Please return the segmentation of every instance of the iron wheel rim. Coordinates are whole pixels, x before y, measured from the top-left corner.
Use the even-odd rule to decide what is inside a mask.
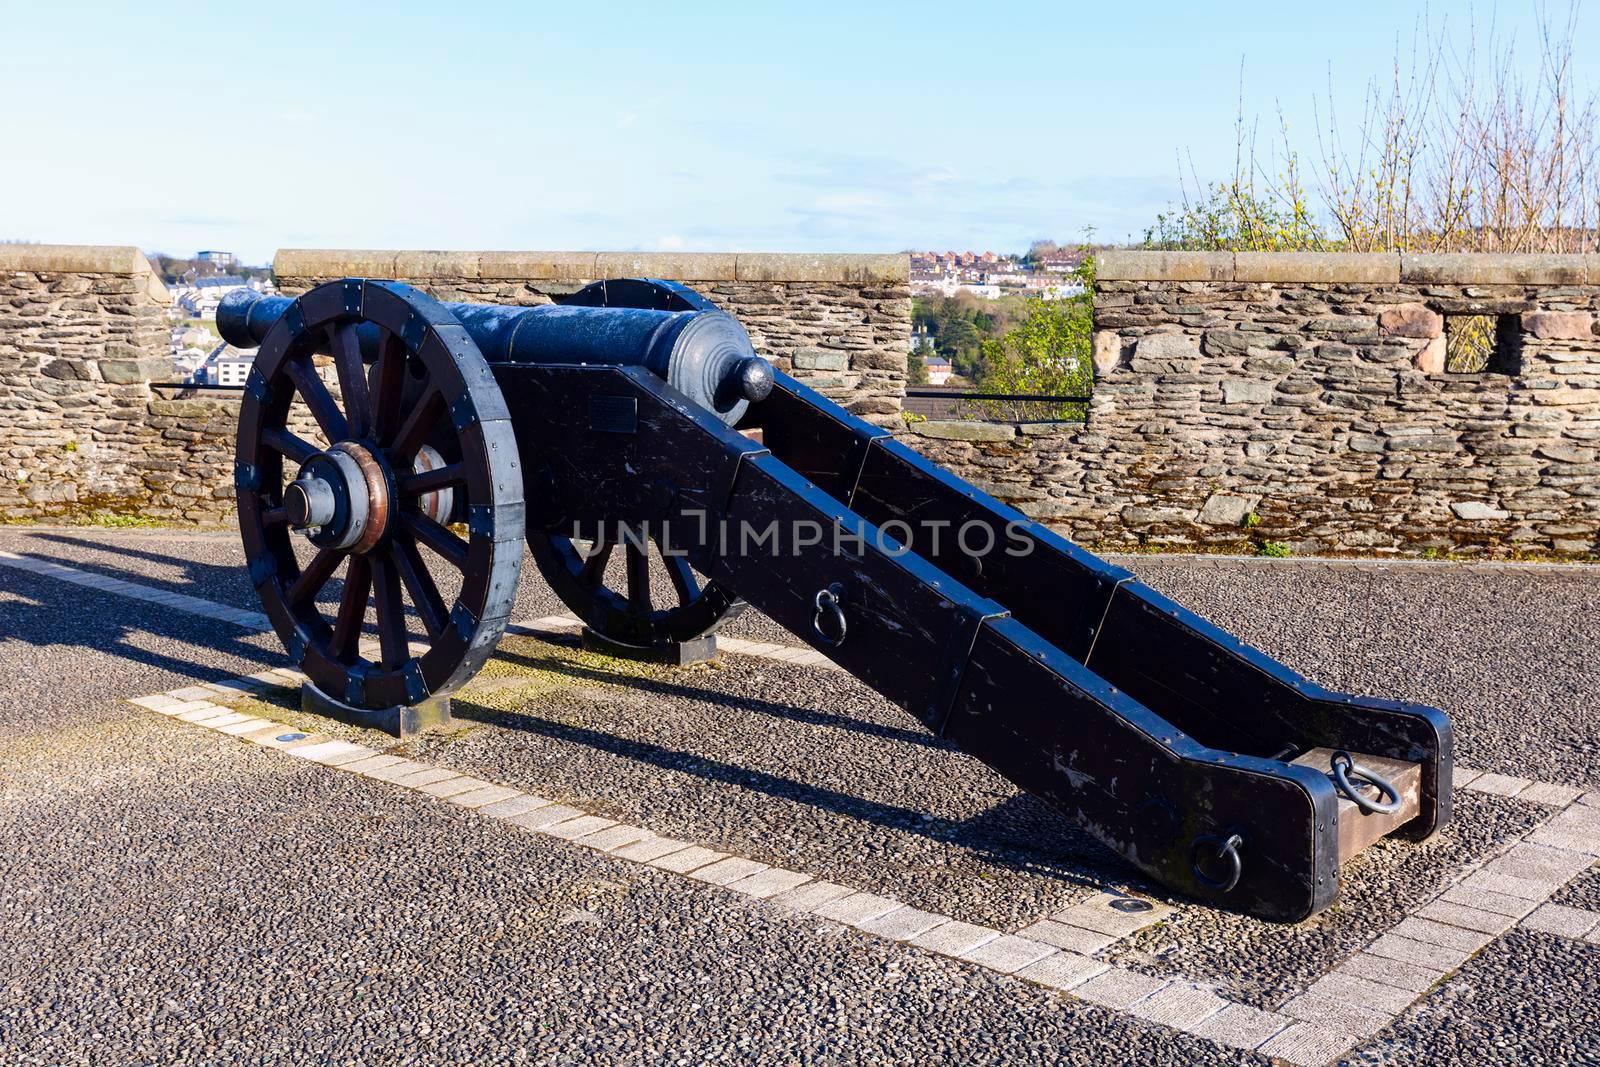
[[[296,300],[262,339],[241,406],[235,474],[239,524],[251,575],[274,629],[302,670],[326,694],[355,707],[384,708],[447,695],[471,678],[503,633],[514,600],[524,534],[520,467],[508,413],[485,359],[464,329],[436,300],[403,283],[348,279],[316,287]],[[360,551],[320,546],[303,568],[295,555],[283,499],[287,473],[343,444],[375,456],[391,495],[382,533]],[[466,525],[466,538],[421,512],[420,500],[448,488]],[[320,446],[289,427],[289,410],[298,397],[323,438]],[[343,565],[346,582],[331,622],[316,598]],[[442,565],[460,572],[460,591],[447,606],[432,575]],[[338,398],[317,372],[313,357],[321,345],[332,350]],[[446,446],[445,462],[414,471],[417,454],[432,441]],[[413,652],[405,601],[422,624],[424,652]],[[378,630],[375,660],[361,647],[369,611]],[[361,355],[362,330],[377,352],[370,370]]]

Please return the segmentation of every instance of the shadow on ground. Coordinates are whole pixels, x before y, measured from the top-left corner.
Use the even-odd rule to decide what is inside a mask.
[[[510,711],[474,701],[471,688],[453,700],[453,712],[458,718],[601,752],[659,770],[679,773],[756,794],[792,802],[965,850],[985,863],[1074,885],[1098,887],[1108,882],[1124,883],[1155,895],[1165,895],[1101,843],[1041,801],[1025,793],[1015,792],[975,816],[958,820],[935,816],[922,809],[878,801],[818,784],[766,772],[739,763],[557,720],[526,706]],[[739,696],[626,671],[610,671],[554,655],[534,656],[501,649],[495,657],[524,669],[567,677],[579,682],[626,686],[640,694],[694,701],[716,714],[767,716],[778,720],[841,730],[881,740],[956,754],[956,747],[917,728],[901,728],[772,701]]]

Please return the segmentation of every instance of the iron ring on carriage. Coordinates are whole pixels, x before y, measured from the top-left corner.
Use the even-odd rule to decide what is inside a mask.
[[[1219,835],[1207,834],[1196,837],[1192,845],[1190,858],[1192,874],[1201,885],[1221,893],[1229,892],[1237,886],[1242,873],[1242,863],[1239,850],[1243,843],[1242,834],[1230,833],[1225,838]],[[1226,876],[1220,879],[1210,877],[1200,865],[1203,851],[1207,845],[1213,846],[1210,857],[1213,862],[1225,862],[1227,870]]]
[[[841,599],[844,590],[836,583],[815,593],[813,601],[815,613],[812,623],[814,632],[823,643],[833,647],[841,646],[847,635],[847,622],[842,610]],[[830,634],[823,624],[825,616],[831,617],[836,634]]]
[[[1349,799],[1363,812],[1371,814],[1391,814],[1401,809],[1401,802],[1396,788],[1387,780],[1373,771],[1355,763],[1349,753],[1341,750],[1330,756],[1331,776],[1340,793]],[[1363,783],[1378,789],[1381,799],[1375,800],[1362,793],[1356,786]]]

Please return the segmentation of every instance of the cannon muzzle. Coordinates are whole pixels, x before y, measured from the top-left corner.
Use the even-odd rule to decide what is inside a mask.
[[[756,352],[746,331],[733,317],[706,304],[680,300],[666,308],[599,305],[575,302],[527,307],[448,302],[442,306],[461,323],[490,364],[601,364],[646,367],[732,426],[750,403],[762,400],[772,391],[775,370]],[[239,289],[224,297],[217,311],[217,325],[224,340],[237,348],[257,348],[295,300]],[[365,362],[376,361],[381,333],[375,324],[363,323],[356,329]],[[677,293],[665,283],[648,283],[651,292]],[[608,284],[611,292],[636,292],[615,282]]]

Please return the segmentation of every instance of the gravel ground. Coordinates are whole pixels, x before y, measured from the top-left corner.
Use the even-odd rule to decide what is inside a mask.
[[[628,1061],[904,1060],[1238,1062],[1211,1046],[938,959],[796,920],[658,875],[154,718],[119,699],[284,663],[274,638],[0,567],[0,982],[0,1041],[30,1062],[445,1058]],[[387,747],[546,792],[611,815],[980,921],[1017,927],[1103,884],[1152,892],[1101,847],[848,677],[743,657],[680,671],[621,664],[534,639],[510,639],[457,711],[475,727],[447,739]],[[1596,752],[1585,699],[1600,687],[1588,650],[1600,636],[1587,569],[1356,566],[1138,556],[1140,577],[1328,686],[1436,702],[1455,717],[1460,762],[1538,779],[1588,784]],[[1316,921],[1288,930],[1176,902],[1176,915],[1115,949],[1134,968],[1213,981],[1235,999],[1266,1006],[1296,991],[1476,859],[1549,812],[1518,801],[1460,794],[1457,823],[1426,845],[1380,845],[1347,868],[1346,900]],[[1570,1062],[1569,1036],[1594,1021],[1565,1002],[1571,982],[1595,983],[1593,950],[1520,932],[1498,942],[1362,1054],[1395,1061],[1488,1062],[1510,1034],[1548,1062]],[[254,610],[235,536],[174,531],[0,528],[0,547]],[[519,597],[517,618],[562,611],[530,566]],[[797,643],[773,623],[750,611],[726,632]],[[1600,874],[1590,871],[1555,899],[1595,907]]]
[[[289,664],[276,637],[185,614],[161,611],[144,603],[0,566],[0,728],[7,732],[46,729],[126,714],[117,704],[125,698],[203,681],[220,680]]]
[[[1460,819],[1425,844],[1383,843],[1347,866],[1341,903],[1306,924],[1290,928],[1198,906],[1148,883],[1093,839],[982,765],[924,734],[912,719],[848,678],[735,655],[721,668],[684,671],[628,666],[533,639],[509,641],[479,696],[457,701],[457,715],[493,727],[425,744],[419,757],[667,833],[899,898],[916,906],[1007,929],[1017,929],[1103,887],[1154,895],[1179,909],[1173,918],[1117,945],[1109,957],[1154,975],[1192,977],[1254,1007],[1275,1007],[1461,876],[1463,869],[1548,816],[1550,810],[1514,800],[1464,793]]]
[[[1600,948],[1518,928],[1484,949],[1430,996],[1411,1009],[1350,1059],[1361,1065],[1533,1064],[1572,1065],[1600,1063],[1600,1002],[1593,994],[1600,986]]]
[[[721,669],[616,668],[614,661],[533,639],[508,640],[496,669],[528,681],[478,699],[457,700],[456,715],[493,726],[432,746],[422,758],[549,795],[666,833],[907,900],[908,904],[1013,929],[1068,905],[1108,878],[1121,882],[1130,873],[1099,844],[977,762],[927,734],[913,719],[847,676],[741,656],[728,657]]]
[[[1571,881],[1551,898],[1553,903],[1600,912],[1600,863]]]
[[[1456,727],[1456,760],[1465,765],[1542,780],[1584,785],[1600,780],[1600,734],[1592,729],[1591,695],[1600,690],[1600,661],[1591,652],[1600,641],[1600,614],[1594,611],[1600,568],[1577,566],[1478,567],[1446,563],[1413,565],[1295,562],[1205,557],[1137,556],[1114,558],[1151,585],[1322,684],[1342,690],[1423,701],[1448,711]],[[236,534],[81,528],[0,527],[0,549],[53,558],[81,567],[253,610],[260,608],[244,572]],[[526,618],[566,611],[528,562],[521,577],[515,617]],[[798,645],[795,636],[758,613],[749,610],[723,627],[726,634]],[[1530,728],[1540,743],[1528,744]]]
[[[143,719],[68,727],[0,755],[0,1037],[7,1063],[432,1062],[626,1063],[911,1062],[1049,1062],[1234,1063],[1241,1057],[1200,1042],[935,956],[872,940],[827,922],[803,921],[723,890],[691,889],[675,876],[612,860],[381,785],[147,716]]]
[[[205,531],[31,526],[0,527],[0,550],[50,559],[93,573],[137,581],[155,588],[201,597],[246,610],[261,611],[260,601],[250,584],[238,535],[230,530]],[[569,612],[568,608],[553,595],[531,559],[525,558],[516,597],[515,620]],[[792,644],[804,643],[793,634],[755,611],[746,611],[727,621],[718,631],[729,635]],[[441,566],[432,571],[447,601],[459,588],[449,567]],[[327,606],[336,603],[342,586],[336,575],[318,599]],[[658,559],[653,558],[653,589],[670,590],[669,580]],[[622,559],[620,553],[608,569],[608,582],[622,590]],[[304,543],[298,538],[292,542],[305,562]],[[412,611],[413,632],[420,635],[422,630]]]
[[[1456,758],[1460,764],[1534,779],[1582,785],[1600,780],[1600,732],[1595,729],[1593,695],[1600,690],[1600,611],[1600,566],[1474,567],[1448,563],[1402,566],[1201,559],[1144,556],[1121,560],[1144,581],[1322,684],[1337,689],[1430,703],[1449,713],[1455,726]]]
[[[1185,976],[1217,984],[1230,998],[1262,1008],[1276,1007],[1425,903],[1499,845],[1519,837],[1552,814],[1549,808],[1479,794],[1459,793],[1456,820],[1425,844],[1382,841],[1341,868],[1342,893],[1335,905],[1306,922],[1289,927],[1194,905],[1183,898],[1167,899],[1178,911],[1171,919],[1115,945],[1107,957],[1156,976]]]

